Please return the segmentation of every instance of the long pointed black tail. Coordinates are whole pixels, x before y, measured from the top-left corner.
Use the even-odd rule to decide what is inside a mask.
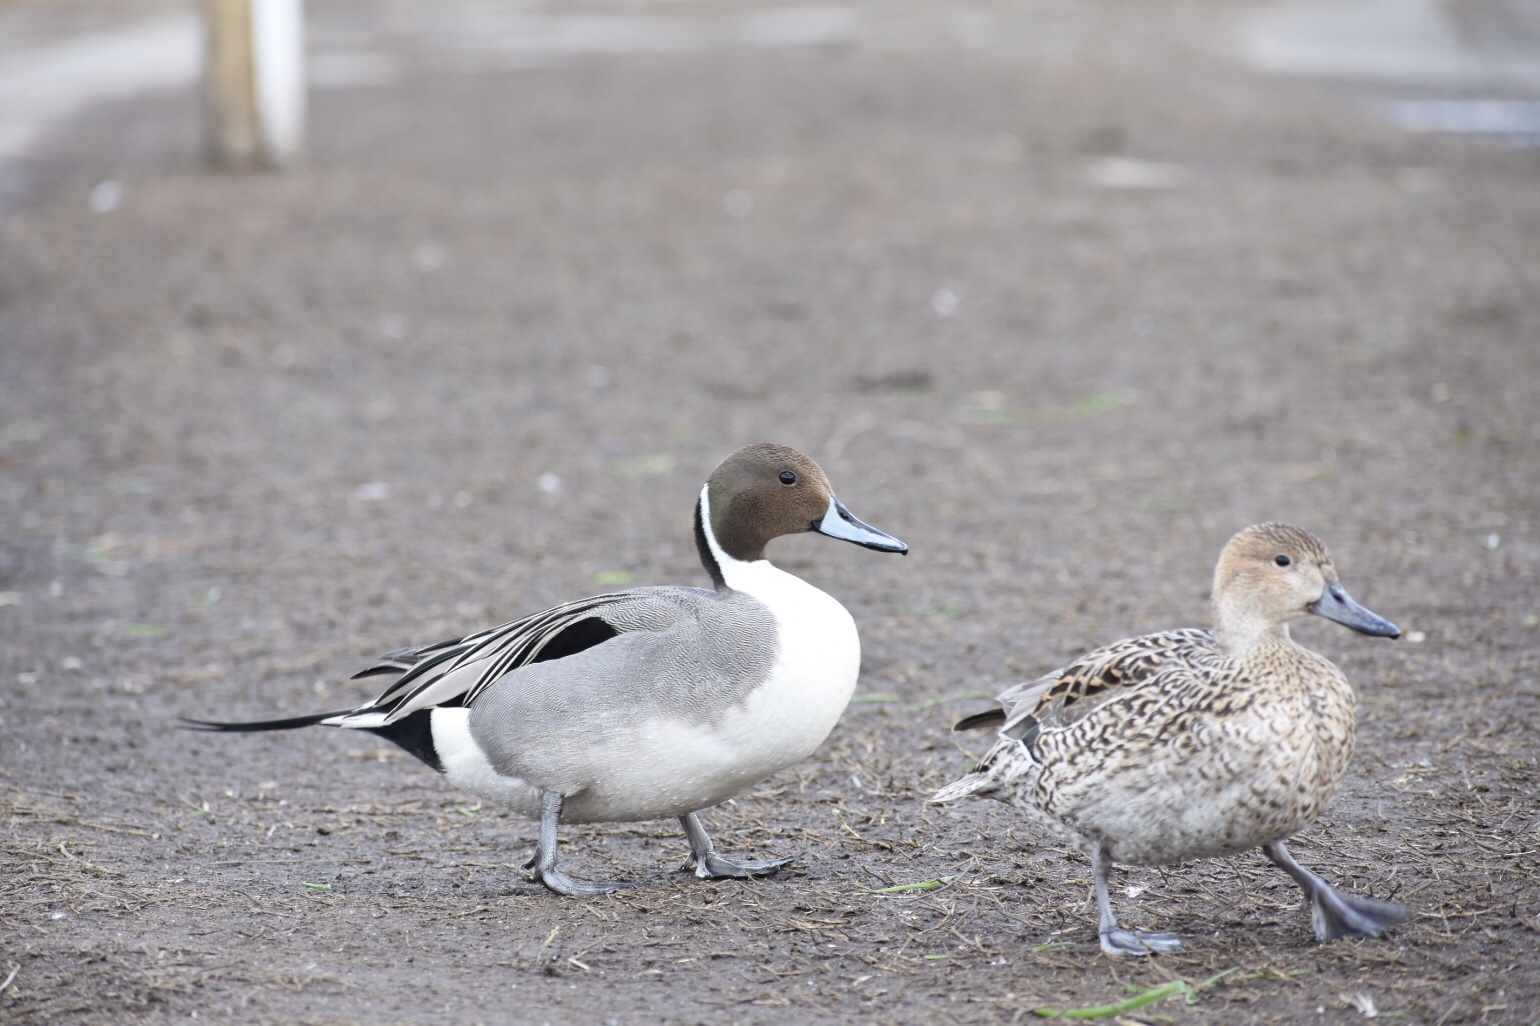
[[[443,764],[435,745],[432,733],[432,709],[420,709],[399,720],[377,727],[362,728],[367,732],[391,741],[438,772],[443,772]],[[255,732],[297,729],[318,724],[325,720],[355,711],[350,709],[275,720],[239,722],[206,721],[187,717],[179,717],[181,729],[208,732]]]
[[[262,721],[234,722],[209,721],[185,717],[179,717],[181,729],[210,732],[256,732],[295,729],[315,725],[329,718],[345,714],[353,710],[341,710],[297,717]]]

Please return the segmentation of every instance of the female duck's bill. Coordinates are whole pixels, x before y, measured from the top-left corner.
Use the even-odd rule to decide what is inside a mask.
[[[1305,607],[1308,612],[1348,627],[1365,635],[1399,639],[1402,633],[1395,624],[1364,607],[1351,598],[1343,586],[1337,580],[1329,580],[1321,597]]]

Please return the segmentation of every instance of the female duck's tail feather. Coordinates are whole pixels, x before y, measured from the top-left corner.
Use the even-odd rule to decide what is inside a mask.
[[[1038,766],[1025,744],[1011,739],[1004,739],[995,745],[969,774],[940,790],[929,800],[929,804],[941,804],[965,797],[985,797],[1010,802],[1010,793],[1020,787],[1019,778],[1034,771]]]
[[[952,730],[957,732],[979,729],[992,726],[1003,726],[1007,719],[1005,711],[1001,707],[963,717],[953,725]]]
[[[944,787],[929,799],[928,804],[945,804],[961,798],[974,796],[986,797],[999,788],[999,783],[991,778],[987,772],[974,772]]]

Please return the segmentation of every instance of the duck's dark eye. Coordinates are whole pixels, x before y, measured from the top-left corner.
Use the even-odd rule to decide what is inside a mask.
[[[1275,564],[1281,567],[1286,567],[1290,566],[1292,561],[1289,556],[1281,554],[1276,556],[1274,560]]]
[[[797,476],[793,471],[786,470],[779,473],[779,480],[784,485],[790,486],[796,484],[797,480]]]

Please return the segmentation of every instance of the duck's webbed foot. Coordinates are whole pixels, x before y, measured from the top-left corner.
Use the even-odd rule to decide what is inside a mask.
[[[1183,951],[1183,943],[1175,934],[1149,933],[1140,933],[1119,928],[1100,934],[1100,946],[1106,954],[1114,956],[1144,956],[1154,953],[1170,953]]]
[[[680,817],[680,822],[686,832],[691,848],[690,862],[694,865],[694,874],[703,879],[746,878],[773,874],[782,867],[794,861],[795,855],[769,860],[734,860],[716,853],[713,843],[695,813],[690,813]]]
[[[1310,900],[1312,909],[1312,923],[1317,940],[1322,943],[1344,938],[1378,938],[1387,929],[1406,920],[1411,913],[1405,906],[1392,902],[1340,893],[1319,877],[1295,861],[1282,841],[1263,846],[1263,851],[1272,862],[1291,876]]]
[[[583,897],[612,893],[625,886],[618,883],[598,883],[579,881],[556,869],[537,869],[532,878],[554,893],[571,897]],[[530,864],[526,864],[526,868],[535,868]]]
[[[1397,903],[1339,893],[1328,886],[1314,897],[1312,909],[1312,922],[1317,939],[1323,943],[1346,937],[1377,938],[1386,930],[1406,920],[1411,915],[1407,907]]]
[[[1177,935],[1165,933],[1139,933],[1121,928],[1111,908],[1108,883],[1113,864],[1111,857],[1104,849],[1099,849],[1093,856],[1093,874],[1100,921],[1099,930],[1100,946],[1106,954],[1116,957],[1135,957],[1158,953],[1171,953],[1183,950],[1183,943]]]
[[[566,896],[579,897],[611,893],[626,885],[615,883],[592,883],[575,880],[556,868],[557,834],[564,799],[560,794],[547,791],[542,794],[542,812],[540,836],[534,855],[523,867],[534,871],[532,878],[541,883],[552,892]]]

